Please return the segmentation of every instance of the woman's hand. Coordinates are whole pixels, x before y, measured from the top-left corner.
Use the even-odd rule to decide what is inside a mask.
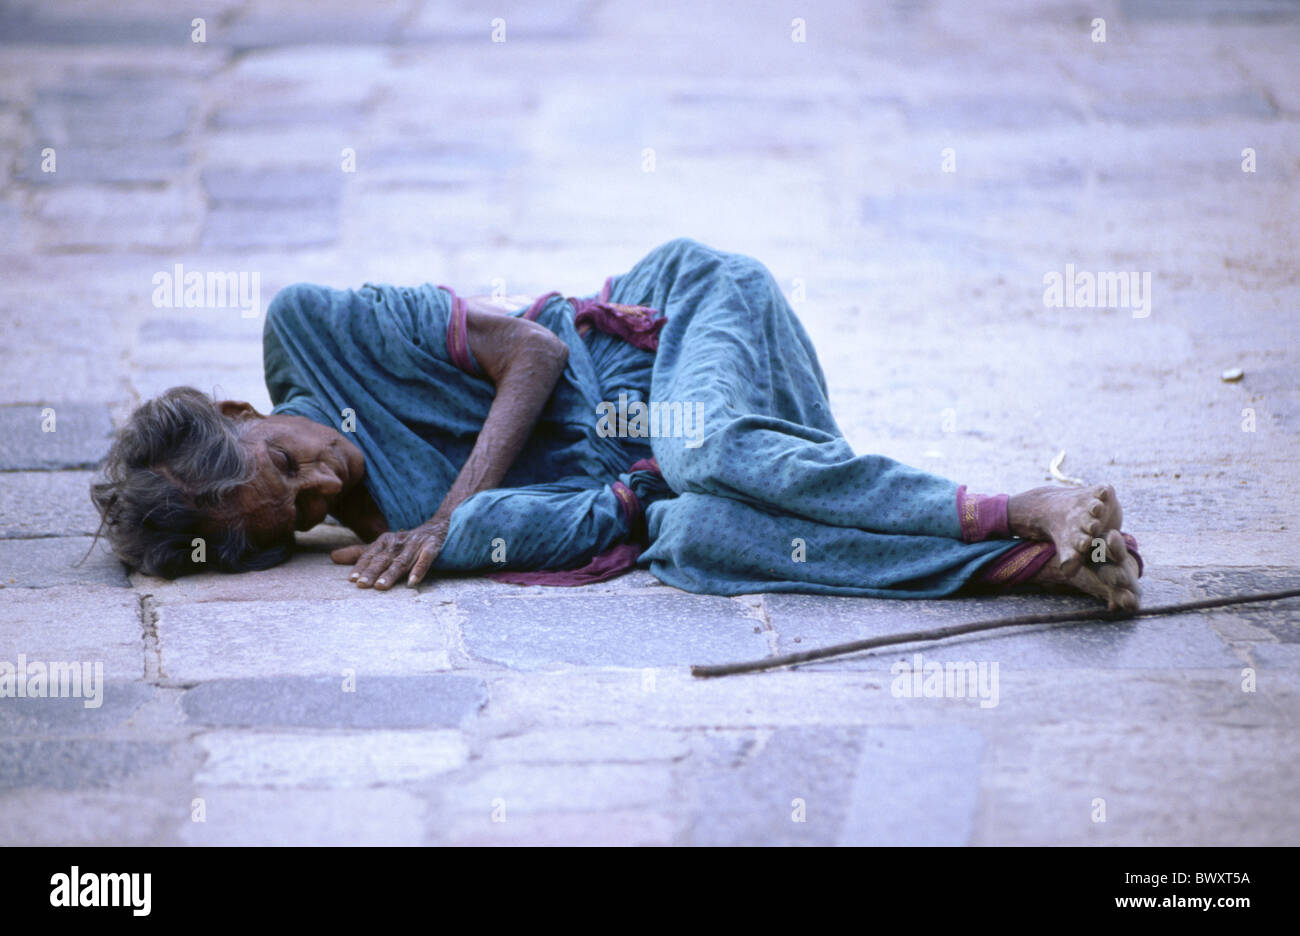
[[[383,532],[371,544],[345,547],[332,551],[331,558],[338,564],[356,563],[350,578],[361,588],[389,589],[404,575],[411,587],[423,580],[445,542],[452,512],[472,495],[500,484],[529,437],[566,366],[569,351],[565,343],[540,324],[521,318],[499,314],[470,306],[465,313],[469,347],[487,378],[495,384],[495,397],[470,454],[431,520],[409,531]],[[384,524],[376,506],[370,516],[371,525],[349,523],[363,538]]]
[[[410,530],[384,533],[368,545],[355,545],[334,550],[331,554],[332,561],[339,564],[356,563],[349,579],[362,588],[373,587],[379,590],[391,588],[405,574],[408,586],[414,586],[423,580],[439,553],[447,535],[448,524],[434,520]]]

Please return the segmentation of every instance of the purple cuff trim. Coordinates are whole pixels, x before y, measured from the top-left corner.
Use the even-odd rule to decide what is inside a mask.
[[[491,573],[487,576],[496,581],[508,584],[553,586],[580,586],[602,582],[626,573],[635,567],[642,550],[640,544],[624,542],[595,557],[586,565],[578,569],[554,571],[508,571]]]
[[[957,509],[963,540],[967,542],[979,542],[989,538],[1006,538],[1011,535],[1007,511],[1009,496],[1004,494],[991,495],[968,494],[966,486],[962,485],[957,490]]]
[[[603,285],[598,298],[598,301],[605,303],[609,302],[612,286],[612,276],[606,278]]]
[[[449,287],[441,285],[437,288],[447,291],[451,297],[451,313],[449,317],[446,341],[451,362],[461,370],[473,376],[482,376],[482,371],[478,368],[469,351],[468,337],[467,314],[463,300]]]
[[[981,583],[1007,587],[1021,584],[1031,579],[1056,553],[1053,543],[1040,541],[1025,541],[1012,548],[982,570],[979,577]]]
[[[1142,558],[1138,550],[1138,541],[1131,535],[1126,533],[1120,532],[1125,542],[1127,550],[1136,560],[1139,568],[1139,578],[1143,576],[1144,566]]]
[[[981,583],[1007,587],[1023,584],[1033,578],[1038,572],[1055,554],[1055,547],[1052,543],[1040,541],[1024,541],[1001,556],[982,570],[978,579]],[[1140,578],[1143,573],[1144,565],[1137,548],[1137,540],[1129,534],[1122,533],[1128,552],[1137,560]]]
[[[562,295],[557,291],[553,291],[537,298],[524,313],[523,318],[532,321],[536,321],[542,310],[551,298]]]

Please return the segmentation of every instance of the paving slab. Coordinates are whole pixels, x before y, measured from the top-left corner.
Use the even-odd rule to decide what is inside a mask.
[[[381,788],[357,790],[253,789],[205,786],[194,789],[194,799],[202,800],[178,826],[177,837],[182,844],[217,846],[270,846],[289,845],[314,846],[367,845],[408,846],[422,844],[426,805],[418,798],[402,790]]]
[[[138,772],[165,763],[171,748],[166,744],[144,741],[96,740],[0,739],[0,790],[35,788],[59,790],[100,789],[128,780]]]
[[[462,620],[464,649],[471,657],[520,669],[545,668],[563,664],[593,666],[650,667],[698,662],[713,662],[767,655],[769,649],[761,628],[740,605],[722,597],[631,595],[587,598],[576,596],[559,603],[543,598],[485,598],[460,600],[454,605]]]
[[[328,556],[328,549],[359,542],[353,535],[336,527],[329,527],[297,536],[303,550],[284,563],[271,569],[237,574],[206,572],[168,580],[132,572],[131,579],[136,586],[149,593],[160,604],[223,601],[277,601],[292,600],[324,602],[338,600],[353,600],[358,613],[411,603],[415,598],[415,591],[402,587],[385,591],[361,590],[347,579],[351,567],[334,564]]]
[[[967,95],[921,103],[907,107],[905,113],[909,126],[921,131],[938,128],[957,133],[985,133],[990,131],[1036,129],[1063,123],[1081,123],[1084,115],[1075,102],[1062,95],[1029,92],[1016,95],[981,96]]]
[[[169,45],[189,40],[190,30],[189,20],[182,21],[167,15],[163,4],[149,10],[146,4],[135,4],[125,13],[108,5],[87,8],[42,4],[15,4],[5,7],[0,35],[5,43],[57,44],[64,43],[88,44],[156,45]],[[237,5],[237,0],[220,0],[204,10],[214,21]]]
[[[574,38],[589,34],[592,28],[591,5],[580,0],[561,0],[542,9],[523,4],[511,4],[501,11],[506,30],[506,41],[535,41],[539,39]],[[423,6],[416,18],[403,24],[400,35],[408,41],[463,39],[490,40],[492,25],[473,3],[458,0],[444,6]]]
[[[840,833],[839,844],[858,846],[958,846],[971,844],[979,794],[971,779],[980,775],[984,744],[983,735],[971,729],[938,725],[916,730],[876,727],[865,732],[850,799],[849,812]]]
[[[253,7],[243,7],[220,32],[218,41],[243,49],[289,45],[326,45],[359,43],[378,44],[395,39],[401,23],[409,14],[409,4],[402,0],[380,0],[361,9],[347,3],[329,2],[313,8],[313,15],[304,18],[301,7],[294,4],[274,1]]]
[[[607,581],[578,587],[531,585],[520,585],[496,582],[485,575],[435,575],[419,586],[419,601],[443,604],[482,599],[555,599],[563,601],[576,597],[683,595],[687,593],[663,584],[646,570],[637,569]]]
[[[144,670],[144,649],[139,597],[125,589],[79,585],[34,589],[7,588],[0,592],[0,659],[15,665],[18,653],[25,654],[29,661],[102,663],[106,680],[114,682],[139,678]]]
[[[49,186],[70,183],[161,185],[188,171],[194,157],[190,148],[180,143],[160,146],[157,141],[100,143],[76,141],[55,148],[55,172],[45,170],[45,146],[32,147],[19,156],[18,177],[30,185]]]
[[[195,724],[229,727],[374,729],[459,727],[474,717],[487,701],[485,683],[476,677],[448,674],[426,676],[292,677],[217,680],[200,684],[184,693],[181,705],[188,719]]]
[[[440,783],[436,792],[443,811],[462,816],[470,816],[491,822],[494,812],[508,823],[512,814],[613,811],[670,808],[676,796],[671,766],[663,763],[631,764],[593,763],[589,764],[508,764],[490,768],[465,781]]]
[[[343,171],[312,171],[271,168],[260,170],[225,168],[205,170],[202,174],[202,182],[210,204],[224,205],[228,204],[277,207],[314,206],[338,203],[345,178]]]
[[[1001,677],[998,705],[986,708],[973,698],[895,696],[887,657],[874,672],[799,670],[704,680],[677,669],[658,669],[650,689],[642,672],[583,671],[489,676],[490,705],[484,715],[490,726],[562,727],[579,720],[670,728],[709,727],[725,728],[929,723],[937,720],[974,727],[1049,722],[1084,716],[1100,723],[1129,721],[1137,711],[1149,722],[1170,725],[1200,721],[1245,725],[1300,724],[1300,711],[1287,708],[1300,702],[1300,689],[1280,674],[1259,673],[1257,692],[1243,692],[1241,664],[1207,671],[1025,670]]]
[[[90,497],[90,487],[96,473],[77,471],[11,471],[0,474],[0,538],[21,538],[94,534],[100,525],[99,515]]]
[[[1226,597],[1238,594],[1275,592],[1300,587],[1300,568],[1258,568],[1254,569],[1207,569],[1191,572],[1191,581],[1208,598]],[[1300,644],[1300,599],[1290,599],[1279,602],[1249,605],[1212,612],[1215,619],[1229,618],[1233,623],[1243,625],[1272,635],[1278,642],[1286,644]]]
[[[247,601],[241,602],[212,601],[190,604],[160,605],[155,613],[162,677],[173,684],[182,685],[210,680],[252,677],[336,675],[341,679],[346,672],[371,675],[420,675],[450,668],[451,625],[432,610],[410,601],[383,606],[372,602]]]
[[[687,841],[695,845],[730,845],[757,842],[774,845],[835,845],[845,819],[854,772],[862,742],[860,733],[850,729],[826,727],[780,728],[764,736],[738,767],[708,769],[692,774],[689,762],[680,767],[691,818]]]
[[[67,469],[84,469],[96,467],[108,452],[113,428],[107,406],[102,404],[68,403],[51,402],[39,405],[14,405],[0,406],[0,434],[6,442],[0,450],[0,471]],[[0,479],[8,488],[9,479]]]
[[[0,539],[0,586],[8,588],[43,588],[66,585],[104,585],[124,588],[128,586],[127,569],[110,551],[103,539],[96,545],[93,536],[78,537],[46,537],[34,539]]]
[[[423,781],[463,766],[469,754],[462,734],[454,730],[405,731],[377,730],[362,733],[334,734],[256,733],[232,731],[216,731],[200,734],[195,741],[207,756],[195,779],[199,785],[220,786],[312,788],[354,788]]]
[[[200,244],[206,249],[222,250],[295,249],[317,248],[333,244],[339,236],[339,215],[337,209],[328,206],[277,209],[247,206],[217,206],[206,215]]]
[[[39,89],[35,96],[32,115],[33,129],[38,139],[53,145],[78,142],[99,143],[158,142],[183,137],[196,115],[198,100],[192,89],[176,82],[157,78],[100,74],[71,84]]]
[[[684,733],[636,727],[589,726],[581,728],[548,729],[494,739],[485,746],[482,756],[486,761],[500,763],[592,763],[666,761],[678,761],[691,753],[691,743]]]
[[[1126,727],[1078,722],[1033,727],[991,742],[984,762],[975,843],[1150,845],[1175,841],[1191,845],[1295,845],[1300,812],[1290,774],[1277,765],[1294,762],[1297,740],[1293,731],[1196,723],[1174,733],[1136,720]]]
[[[188,810],[188,802],[142,795],[139,790],[117,791],[80,790],[76,791],[26,788],[0,791],[0,844],[31,846],[96,846],[116,847],[178,844],[171,831]]]
[[[36,229],[39,242],[45,249],[86,251],[155,250],[163,252],[195,244],[202,213],[197,195],[176,186],[130,191],[79,183],[69,183],[50,188],[44,187],[32,195],[30,217]]]
[[[142,682],[116,682],[105,684],[95,681],[95,692],[86,691],[84,682],[82,695],[78,697],[46,698],[6,698],[0,701],[0,737],[38,736],[46,738],[67,737],[92,737],[119,729],[133,718],[141,707],[158,696],[158,690]]]
[[[429,839],[432,843],[458,845],[567,846],[659,846],[675,844],[679,841],[681,820],[672,815],[651,810],[615,809],[588,812],[560,811],[548,813],[522,813],[510,810],[507,803],[501,821],[493,821],[490,810],[486,815],[463,815],[435,823],[431,829]]]

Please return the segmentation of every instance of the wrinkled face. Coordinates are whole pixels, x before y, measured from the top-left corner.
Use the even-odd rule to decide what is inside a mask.
[[[234,503],[253,542],[267,544],[292,540],[293,530],[309,530],[336,511],[340,496],[357,485],[365,474],[364,456],[358,447],[338,431],[299,416],[285,415],[261,416],[245,404],[224,403],[223,410],[243,423],[241,441],[254,467],[254,475],[235,495]]]

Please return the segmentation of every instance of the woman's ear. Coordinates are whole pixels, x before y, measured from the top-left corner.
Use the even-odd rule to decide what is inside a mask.
[[[221,413],[228,418],[235,420],[262,418],[262,414],[258,413],[248,402],[226,400],[218,403],[218,407]]]

